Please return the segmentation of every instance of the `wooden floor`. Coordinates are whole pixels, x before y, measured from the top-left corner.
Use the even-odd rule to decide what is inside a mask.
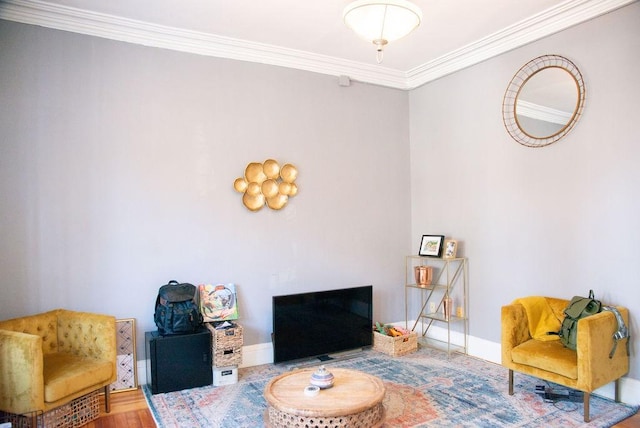
[[[102,394],[100,399],[101,413],[100,418],[85,425],[85,428],[155,428],[155,423],[148,408],[143,394],[140,388],[136,390],[114,393],[111,394],[111,412],[108,414],[104,413],[104,400]],[[626,420],[614,426],[614,428],[640,428],[640,412]]]
[[[637,414],[615,425],[614,424],[614,428],[639,428],[640,426],[640,413],[637,413]]]
[[[156,426],[141,389],[139,388],[135,390],[119,392],[110,394],[111,402],[111,409],[110,413],[104,413],[104,395],[100,395],[100,405],[101,413],[99,418],[85,425],[84,428],[154,428]]]

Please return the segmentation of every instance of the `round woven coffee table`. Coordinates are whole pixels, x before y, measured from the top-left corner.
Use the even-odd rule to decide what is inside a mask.
[[[334,384],[332,388],[322,389],[317,396],[305,396],[304,388],[310,385],[311,374],[316,370],[312,369],[295,370],[281,375],[271,380],[265,387],[264,394],[268,407],[264,417],[266,426],[274,428],[302,426],[312,428],[322,428],[327,426],[338,428],[348,427],[357,428],[372,428],[381,426],[384,418],[383,400],[385,393],[385,387],[380,379],[359,371],[337,368],[329,370],[334,374]]]

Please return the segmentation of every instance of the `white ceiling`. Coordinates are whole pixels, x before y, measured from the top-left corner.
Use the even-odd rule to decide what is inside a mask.
[[[213,56],[271,64],[313,71],[337,76],[345,75],[355,80],[404,89],[411,89],[450,73],[623,6],[636,0],[413,0],[422,10],[424,18],[419,28],[405,38],[386,45],[383,64],[376,64],[374,45],[358,38],[342,21],[342,11],[351,0],[47,0],[0,0],[0,18],[20,22],[135,43]]]

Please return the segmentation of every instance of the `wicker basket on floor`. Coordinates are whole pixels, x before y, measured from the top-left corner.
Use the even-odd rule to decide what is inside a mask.
[[[399,356],[414,352],[417,350],[417,333],[411,332],[407,335],[395,337],[384,335],[374,330],[374,340],[373,349],[380,352],[393,356]]]
[[[97,390],[81,397],[77,398],[66,404],[43,413],[41,412],[34,412],[29,414],[17,415],[6,413],[0,413],[0,422],[10,422],[12,428],[78,428],[98,418],[100,414],[99,405],[99,391]]]

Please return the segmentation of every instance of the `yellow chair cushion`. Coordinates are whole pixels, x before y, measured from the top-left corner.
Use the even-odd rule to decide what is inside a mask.
[[[93,360],[74,355],[62,353],[44,355],[44,377],[45,381],[44,390],[44,398],[45,402],[55,402],[70,395],[79,390],[87,388],[111,378],[113,371],[112,362],[105,360]]]
[[[511,352],[511,358],[514,363],[526,365],[557,374],[574,380],[578,378],[577,361],[577,353],[563,346],[560,341],[542,341],[531,339],[513,348]]]

